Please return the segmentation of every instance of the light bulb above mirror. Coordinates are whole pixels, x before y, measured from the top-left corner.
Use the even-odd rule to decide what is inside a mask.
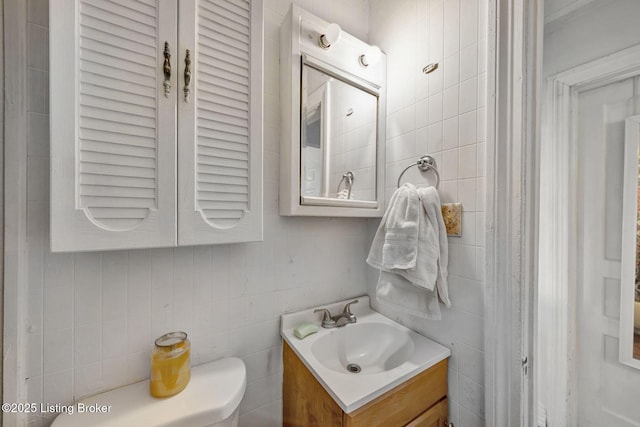
[[[325,33],[320,35],[319,42],[320,47],[324,49],[328,49],[329,48],[340,40],[342,33],[341,27],[338,24],[332,23],[327,26]]]
[[[373,66],[378,63],[381,58],[382,53],[379,47],[375,46],[370,46],[365,52],[365,53],[359,56],[359,62],[363,67]]]

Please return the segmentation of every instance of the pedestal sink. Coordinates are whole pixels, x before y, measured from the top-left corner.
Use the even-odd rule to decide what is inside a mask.
[[[415,332],[372,310],[367,296],[357,297],[360,302],[352,306],[352,312],[357,316],[357,322],[340,328],[328,329],[321,328],[320,315],[313,313],[314,308],[296,313],[283,315],[281,321],[281,335],[314,376],[345,412],[349,413],[450,356],[450,350],[443,346]],[[304,322],[314,322],[318,327],[318,332],[299,340],[293,333],[293,329]],[[333,313],[339,313],[349,300],[315,308],[327,308]]]

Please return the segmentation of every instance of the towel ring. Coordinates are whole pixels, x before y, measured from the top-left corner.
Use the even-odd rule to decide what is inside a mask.
[[[414,163],[406,167],[400,174],[397,183],[397,188],[401,187],[400,186],[401,179],[405,172],[413,166],[418,166],[419,171],[425,172],[429,170],[433,170],[436,176],[436,188],[439,188],[440,178],[437,168],[436,160],[430,155],[426,155],[419,158],[416,163]]]
[[[351,197],[351,193],[352,187],[354,180],[354,175],[352,171],[348,171],[342,175],[342,178],[338,184],[337,191],[336,189],[336,194],[339,194],[342,183],[345,182],[346,187],[348,191],[348,195],[347,198],[350,199]]]

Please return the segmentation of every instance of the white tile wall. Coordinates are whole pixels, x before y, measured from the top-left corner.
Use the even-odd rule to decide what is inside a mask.
[[[264,161],[265,195],[264,242],[259,243],[165,249],[67,254],[50,254],[49,249],[48,38],[48,0],[28,0],[28,129],[28,204],[27,208],[28,260],[27,391],[30,402],[69,403],[75,399],[144,379],[149,373],[149,357],[154,337],[171,330],[185,329],[191,337],[193,363],[197,364],[227,356],[238,356],[244,359],[248,370],[248,388],[240,408],[242,426],[281,426],[281,341],[279,335],[279,314],[367,293],[364,259],[372,233],[363,219],[341,219],[285,218],[278,215],[279,90],[278,63],[279,26],[292,0],[265,0],[265,148]],[[299,1],[303,6],[327,20],[339,23],[345,30],[365,40],[368,32],[368,2],[364,0]],[[29,417],[29,426],[49,425],[53,417]],[[398,136],[414,126],[415,115],[412,108]]]
[[[375,142],[376,132],[376,105],[375,98],[369,94],[361,91],[356,91],[343,83],[331,87],[336,91],[331,97],[332,106],[331,110],[332,135],[333,141],[329,165],[330,179],[328,191],[333,193],[339,186],[343,191],[346,187],[342,177],[347,170],[353,172],[355,178],[352,187],[352,191],[358,199],[367,200],[375,200],[376,196],[375,184],[376,180],[375,168],[376,160]],[[352,109],[352,114],[348,116],[344,114],[348,109]]]
[[[442,202],[461,202],[463,206],[462,237],[449,237],[449,281],[452,309],[444,309],[442,321],[427,321],[381,308],[386,314],[452,349],[449,373],[450,418],[455,425],[465,427],[484,425],[484,368],[483,319],[485,243],[484,184],[486,153],[486,30],[488,17],[486,0],[405,0],[401,2],[370,0],[369,42],[380,46],[387,53],[389,89],[404,94],[410,91],[414,97],[388,95],[394,101],[389,110],[387,139],[393,155],[387,157],[387,201],[394,189],[399,171],[423,154],[432,154],[438,162],[441,179],[440,193]],[[395,144],[404,135],[415,137],[413,152],[395,150]],[[416,172],[408,172],[405,179],[415,183],[433,183],[433,177],[422,177]],[[439,68],[427,76],[420,71],[426,64],[438,62]],[[413,124],[401,113],[416,108],[416,120]],[[368,269],[369,284],[376,284],[377,272]],[[417,112],[426,110],[429,118],[417,120]],[[417,52],[409,51],[406,46],[416,46]]]

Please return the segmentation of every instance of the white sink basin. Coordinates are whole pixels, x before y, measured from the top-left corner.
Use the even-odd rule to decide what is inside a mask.
[[[313,313],[312,309],[282,316],[281,327],[281,335],[314,376],[346,413],[350,413],[416,375],[450,356],[450,350],[443,346],[405,327],[370,309],[368,296],[358,297],[360,302],[351,306],[352,311],[357,317],[357,323],[334,329],[323,329],[320,324],[321,315]],[[299,340],[293,333],[293,329],[304,322],[314,322],[318,327],[318,332]],[[347,300],[317,308],[328,308],[333,314],[340,313]]]
[[[361,370],[357,372],[362,375],[378,373],[391,370],[410,360],[415,350],[415,345],[408,332],[388,324],[376,322],[369,323],[358,323],[335,329],[327,334],[315,340],[311,347],[311,353],[322,365],[339,373],[356,373],[354,365]]]

